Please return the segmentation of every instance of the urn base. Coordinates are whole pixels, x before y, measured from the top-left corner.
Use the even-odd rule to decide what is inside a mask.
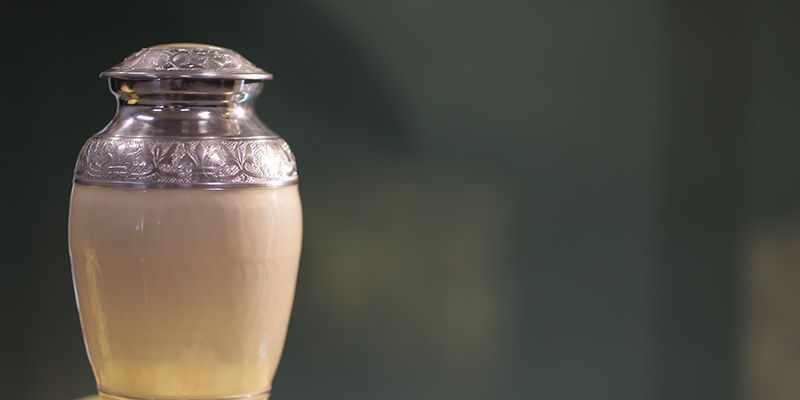
[[[200,399],[192,397],[193,398],[178,398],[174,397],[164,398],[152,398],[130,397],[110,394],[99,391],[97,397],[91,397],[81,400],[269,400],[270,394],[268,391],[263,393],[241,396],[230,397],[210,398],[204,398]]]

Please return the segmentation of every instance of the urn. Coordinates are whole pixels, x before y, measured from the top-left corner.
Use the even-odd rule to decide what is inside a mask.
[[[232,50],[208,45],[180,43],[143,48],[102,74],[117,100],[117,111],[107,126],[84,143],[75,168],[69,219],[69,245],[73,279],[85,344],[101,399],[267,399],[282,352],[292,305],[301,247],[302,218],[295,159],[286,142],[263,124],[255,114],[254,101],[271,75]]]

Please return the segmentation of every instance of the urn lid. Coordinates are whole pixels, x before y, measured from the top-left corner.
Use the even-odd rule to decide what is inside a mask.
[[[271,80],[272,75],[256,66],[237,52],[226,48],[206,44],[188,43],[173,43],[153,46],[144,48],[123,59],[120,63],[101,73],[100,77],[134,79],[181,78],[202,79],[231,79],[254,80]]]

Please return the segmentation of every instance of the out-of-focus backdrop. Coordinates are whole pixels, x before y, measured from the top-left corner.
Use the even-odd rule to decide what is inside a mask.
[[[305,241],[295,308],[283,360],[274,385],[274,399],[766,399],[800,399],[800,119],[800,63],[798,7],[778,0],[615,0],[605,1],[429,0],[373,1],[296,0],[288,1],[105,2],[96,4],[24,2],[0,5],[4,43],[2,51],[2,259],[0,277],[0,399],[68,400],[92,393],[94,383],[84,351],[71,284],[66,229],[72,169],[80,145],[113,116],[114,100],[97,74],[139,48],[158,43],[186,41],[211,43],[235,49],[276,76],[256,105],[262,118],[291,144],[299,161],[305,213]]]

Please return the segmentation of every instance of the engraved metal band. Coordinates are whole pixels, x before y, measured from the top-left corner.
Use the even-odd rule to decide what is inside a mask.
[[[289,147],[280,137],[250,138],[205,139],[152,137],[95,137],[88,140],[80,152],[75,171],[75,183],[110,186],[183,188],[194,188],[279,187],[296,184],[298,178],[295,159]]]

